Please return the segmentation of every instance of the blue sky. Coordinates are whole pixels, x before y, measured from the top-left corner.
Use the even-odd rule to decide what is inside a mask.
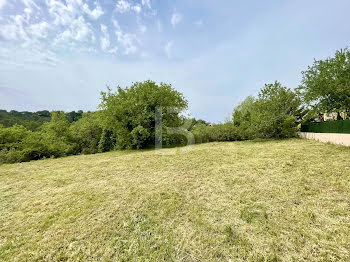
[[[291,88],[297,87],[301,78],[300,72],[312,64],[314,58],[321,59],[334,54],[335,50],[348,46],[350,39],[349,13],[350,1],[330,1],[271,1],[147,0],[0,0],[0,108],[33,111],[46,109],[51,110],[95,110],[99,103],[100,91],[104,91],[107,85],[113,88],[119,85],[128,86],[133,82],[149,79],[171,83],[173,87],[185,94],[189,101],[189,110],[194,117],[216,122],[223,121],[230,116],[234,107],[248,95],[255,95],[264,84],[277,80]]]

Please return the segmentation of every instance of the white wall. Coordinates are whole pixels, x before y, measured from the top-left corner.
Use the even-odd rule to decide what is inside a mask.
[[[350,134],[329,133],[319,133],[303,132],[299,132],[299,136],[302,138],[311,139],[317,140],[321,142],[330,142],[336,144],[347,146],[350,146]]]

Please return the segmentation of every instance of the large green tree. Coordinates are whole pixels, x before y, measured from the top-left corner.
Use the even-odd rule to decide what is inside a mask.
[[[144,82],[137,82],[126,88],[117,87],[117,90],[114,94],[109,87],[107,92],[102,92],[101,104],[100,105],[102,121],[106,130],[112,130],[116,138],[116,147],[120,149],[131,148],[143,148],[155,144],[155,133],[156,109],[158,108],[161,112],[163,136],[163,142],[171,141],[170,137],[167,135],[165,127],[180,126],[182,119],[179,113],[187,108],[187,101],[181,93],[172,88],[171,84],[160,83],[159,85],[149,80]],[[172,108],[178,108],[176,112],[170,112]]]
[[[347,48],[336,52],[334,57],[331,57],[324,60],[315,60],[312,66],[309,66],[308,69],[302,72],[303,76],[301,84],[298,89],[299,92],[303,100],[311,110],[314,113],[338,112],[338,116],[340,116],[339,112],[350,112],[350,52]]]
[[[235,108],[233,115],[233,121],[238,130],[240,136],[245,139],[256,138],[283,138],[295,136],[296,131],[296,127],[301,116],[300,104],[300,100],[294,92],[276,81],[274,84],[266,84],[260,91],[257,98],[249,97],[244,101],[239,106]]]

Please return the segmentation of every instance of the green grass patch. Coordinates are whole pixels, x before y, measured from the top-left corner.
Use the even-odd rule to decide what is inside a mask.
[[[152,150],[120,152],[112,152],[101,154],[76,156],[0,166],[0,261],[348,261],[350,246],[350,174],[349,149],[342,147],[308,140],[293,139],[289,140],[250,141],[200,144],[186,148],[186,153],[181,154],[183,148],[165,149],[159,154]]]

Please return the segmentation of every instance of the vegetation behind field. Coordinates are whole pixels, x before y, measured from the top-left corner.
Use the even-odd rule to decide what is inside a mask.
[[[69,121],[66,113],[57,111],[50,114],[50,122],[44,121],[36,130],[30,130],[21,124],[5,128],[0,126],[0,163],[10,163],[30,161],[45,158],[81,154],[87,154],[110,151],[116,149],[137,149],[154,147],[157,142],[157,134],[163,146],[179,146],[188,144],[186,134],[191,133],[195,143],[200,143],[216,141],[233,141],[260,138],[286,138],[295,136],[297,124],[300,120],[300,101],[294,92],[277,82],[265,86],[261,91],[258,98],[246,101],[240,106],[236,108],[233,114],[234,121],[213,126],[209,126],[205,121],[186,117],[181,112],[187,109],[187,101],[184,96],[169,85],[162,83],[158,85],[150,80],[142,83],[136,83],[125,89],[118,87],[117,92],[113,93],[109,88],[107,93],[102,93],[100,111],[82,114],[82,118],[75,121]],[[176,132],[168,131],[177,126]],[[169,110],[176,107],[175,112]]]
[[[300,86],[295,90],[288,88],[277,82],[265,84],[256,97],[249,96],[239,105],[233,109],[232,120],[214,126],[208,125],[205,121],[193,119],[183,113],[188,107],[188,102],[184,96],[170,85],[165,83],[156,83],[151,80],[133,83],[130,87],[123,88],[118,86],[114,92],[109,88],[101,94],[101,102],[96,112],[83,113],[82,111],[65,113],[58,111],[51,112],[43,111],[32,113],[0,110],[0,163],[11,163],[72,155],[87,154],[125,149],[141,149],[154,147],[160,144],[165,147],[183,146],[189,142],[201,143],[217,141],[237,141],[261,138],[290,138],[296,136],[297,128],[301,123],[316,120],[322,121],[322,113],[336,113],[337,118],[350,117],[350,52],[347,48],[336,52],[335,56],[324,60],[315,60],[314,64],[302,72],[303,76]]]

